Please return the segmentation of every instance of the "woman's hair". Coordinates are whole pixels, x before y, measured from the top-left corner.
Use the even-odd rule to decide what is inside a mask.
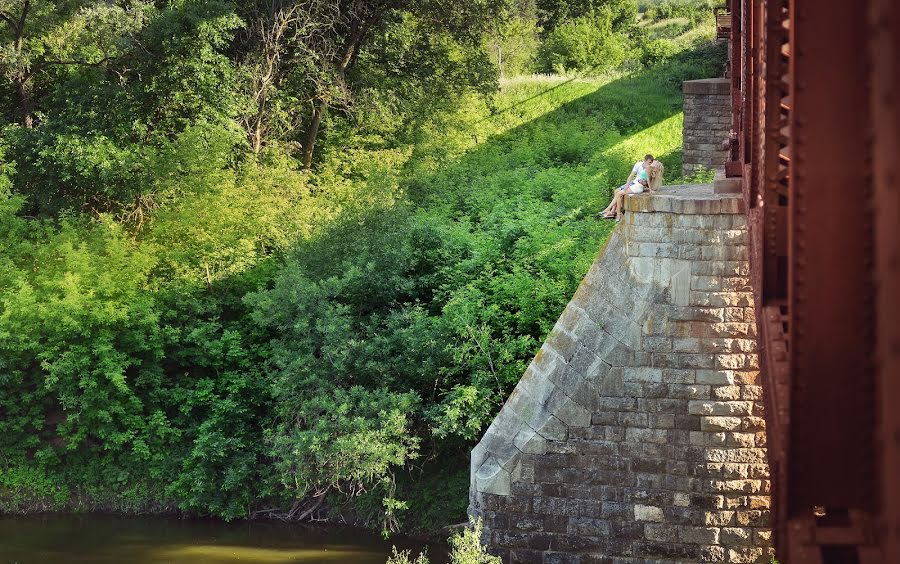
[[[650,164],[648,174],[650,188],[654,190],[661,188],[663,184],[664,168],[663,164],[660,161],[656,160]]]

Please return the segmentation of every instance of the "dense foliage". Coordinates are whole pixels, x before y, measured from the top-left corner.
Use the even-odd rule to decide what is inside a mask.
[[[16,0],[0,4],[2,142],[0,146],[0,511],[70,510],[177,511],[228,518],[271,515],[292,518],[341,509],[375,526],[435,529],[464,514],[468,450],[497,411],[553,323],[612,226],[594,217],[637,155],[653,151],[671,171],[680,170],[680,80],[718,74],[722,53],[708,41],[708,24],[672,38],[638,18],[630,2],[540,3],[493,0],[326,1],[144,0],[55,2]],[[542,64],[581,72],[582,76],[508,77],[498,91],[498,77],[536,70]]]
[[[474,521],[470,519],[470,527],[464,527],[456,533],[449,539],[450,551],[448,556],[451,564],[502,564],[502,558],[490,555],[485,546],[481,542],[483,527],[481,520]],[[410,551],[399,551],[393,546],[393,555],[388,559],[387,564],[430,564],[426,553],[421,553],[413,560]]]

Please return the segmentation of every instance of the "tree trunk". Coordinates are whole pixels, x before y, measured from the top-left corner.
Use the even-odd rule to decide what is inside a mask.
[[[27,80],[18,76],[13,79],[16,94],[19,99],[18,110],[20,122],[25,127],[30,129],[34,126],[31,105],[31,97],[28,89]]]
[[[355,19],[350,23],[350,32],[344,43],[341,55],[334,66],[336,73],[341,84],[345,83],[347,71],[354,61],[359,48],[368,31],[378,20],[381,14],[374,12],[365,20]],[[315,145],[320,129],[322,117],[328,107],[328,103],[321,97],[315,106],[307,135],[307,140],[304,152],[303,164],[306,169],[310,169],[312,165]]]
[[[322,116],[327,108],[327,104],[324,100],[320,100],[316,105],[314,109],[311,122],[308,130],[306,146],[304,148],[303,167],[309,170],[312,165],[315,145],[320,128]]]
[[[32,104],[29,81],[31,73],[17,62],[11,77],[14,89],[19,100],[18,108],[19,118],[24,127],[33,128]],[[0,18],[7,23],[14,35],[13,46],[17,61],[21,61],[25,32],[25,26],[31,6],[31,0],[24,0],[21,13],[16,18],[8,13],[0,13]]]

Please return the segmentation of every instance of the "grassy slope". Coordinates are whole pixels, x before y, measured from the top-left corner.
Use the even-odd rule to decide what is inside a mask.
[[[457,144],[445,142],[444,147],[455,146],[454,157],[415,163],[406,172],[427,195],[419,198],[421,208],[458,218],[470,232],[488,242],[504,241],[508,232],[515,232],[515,247],[491,265],[494,285],[519,289],[505,304],[505,296],[493,295],[491,306],[522,319],[533,317],[537,327],[530,332],[525,324],[519,330],[533,334],[525,362],[539,346],[615,224],[597,218],[597,213],[607,205],[613,188],[624,182],[633,163],[649,151],[665,163],[667,183],[680,181],[682,120],[680,83],[672,83],[664,70],[633,77],[598,79],[575,79],[559,77],[521,77],[505,81],[497,104],[499,111],[491,119],[477,118],[463,128],[471,135]],[[468,460],[463,455],[452,470],[443,463],[426,469],[424,483],[398,494],[410,500],[409,527],[433,531],[446,523],[463,520],[468,496]],[[521,296],[531,296],[543,306],[534,312]],[[518,363],[515,380],[527,364]]]

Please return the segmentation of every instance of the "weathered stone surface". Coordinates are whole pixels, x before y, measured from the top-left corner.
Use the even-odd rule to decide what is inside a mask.
[[[639,505],[634,505],[634,517],[636,521],[664,522],[665,519],[662,508],[653,506]]]
[[[684,82],[683,168],[683,172],[686,176],[701,167],[710,170],[723,166],[728,152],[721,146],[728,138],[731,127],[731,103],[728,79],[704,79]]]
[[[736,562],[765,561],[770,553],[769,485],[754,316],[748,282],[746,225],[739,196],[713,194],[710,186],[666,188],[661,194],[632,196],[626,200],[626,214],[505,405],[472,454],[470,512],[485,518],[486,538],[494,550],[509,562]]]

